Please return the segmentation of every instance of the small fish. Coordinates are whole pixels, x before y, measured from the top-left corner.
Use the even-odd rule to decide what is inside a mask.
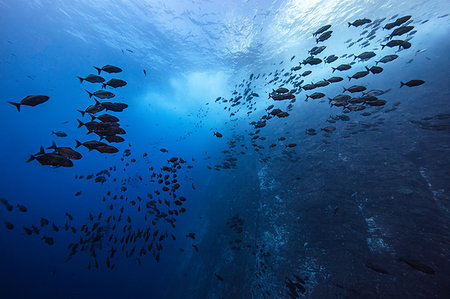
[[[147,73],[145,69],[143,69],[143,72],[146,77],[146,75]]]
[[[55,135],[59,137],[66,137],[68,136],[65,132],[61,131],[52,131],[51,135]]]
[[[52,237],[49,237],[43,236],[42,239],[43,240],[49,245],[54,245],[54,241]]]
[[[215,273],[214,273],[216,277],[218,280],[223,281],[224,280],[223,277],[222,277],[219,275]]]
[[[4,221],[5,226],[8,230],[12,230],[14,227],[15,226],[11,223],[7,221]]]
[[[17,207],[20,212],[27,212],[27,208],[23,205],[18,204]]]

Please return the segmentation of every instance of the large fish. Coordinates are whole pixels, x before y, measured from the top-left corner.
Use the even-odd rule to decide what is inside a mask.
[[[39,104],[46,102],[49,98],[48,96],[42,95],[28,95],[18,103],[14,102],[7,102],[15,106],[20,113],[20,106],[23,105],[31,106],[33,107]]]
[[[124,86],[128,83],[124,81],[119,79],[112,79],[107,82],[108,83],[103,83],[103,88],[107,88],[105,87],[108,86],[115,88]]]
[[[110,65],[106,65],[101,68],[97,67],[94,66],[94,67],[98,72],[99,76],[101,72],[102,71],[109,73],[117,73],[122,72],[122,69],[118,67]]]
[[[102,77],[92,74],[91,74],[83,78],[82,78],[78,76],[78,78],[80,81],[81,84],[83,81],[87,81],[91,83],[101,83],[105,81],[106,80]]]

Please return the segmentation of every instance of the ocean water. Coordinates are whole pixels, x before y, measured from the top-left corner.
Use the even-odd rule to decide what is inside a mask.
[[[98,0],[94,1],[0,0],[0,76],[1,88],[0,291],[0,298],[450,298],[450,87],[449,35],[450,3],[443,0],[402,0],[206,1]],[[108,114],[118,118],[124,141],[98,146],[92,150],[75,142],[98,141],[118,128],[114,123],[91,123],[86,108],[101,102],[95,108],[108,108],[92,115]],[[109,64],[123,70],[116,73],[100,72],[102,79],[122,79],[128,84],[116,88],[78,80]],[[8,102],[19,102],[29,95],[46,95],[50,99],[35,106],[20,105],[20,112]],[[64,158],[62,149],[53,153],[52,142],[58,147],[68,147],[83,155],[77,161]],[[410,42],[390,48],[388,36],[403,25],[407,32],[391,39]],[[116,96],[105,100],[85,92],[110,91]],[[412,18],[388,30],[382,27],[406,15]],[[331,36],[312,35],[321,27],[330,24]],[[319,62],[307,60],[313,47],[326,46],[313,55]],[[368,59],[354,58],[366,51],[376,55]],[[371,22],[356,26],[347,24],[363,18]],[[375,65],[383,68],[380,73],[364,72]],[[110,102],[128,105],[122,112]],[[332,70],[340,65],[349,65],[350,70]],[[363,90],[351,93],[347,89],[354,85]],[[329,63],[323,62],[333,54],[338,59]],[[343,78],[338,82],[325,81],[334,76]],[[361,79],[347,78],[360,72]]]

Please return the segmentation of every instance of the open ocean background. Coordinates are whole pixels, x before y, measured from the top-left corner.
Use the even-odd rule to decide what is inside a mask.
[[[0,298],[296,298],[399,298],[450,298],[450,2],[443,0],[345,0],[263,1],[127,0],[63,1],[36,0],[0,0],[0,141],[1,197],[14,207],[11,211],[0,203]],[[117,95],[109,101],[129,104],[123,112],[99,112],[115,115],[126,132],[123,143],[112,143],[120,152],[107,155],[80,147],[76,148],[84,157],[69,168],[44,166],[27,159],[55,141],[56,145],[75,148],[75,141],[99,140],[95,134],[86,135],[86,128],[77,128],[78,120],[90,121],[78,112],[95,103],[85,91],[101,90],[101,84],[78,81],[108,63],[124,70],[117,74],[100,73],[107,81],[113,77],[127,81],[126,87],[105,89]],[[331,106],[329,100],[354,84],[386,92],[379,96],[387,105],[346,113],[342,107]],[[393,38],[407,40],[413,45],[409,49],[381,48],[392,30],[381,29],[385,24],[409,14],[414,31]],[[331,64],[305,65],[298,71],[291,70],[309,56],[308,50],[317,45],[327,47],[317,58],[335,54],[340,58]],[[399,56],[392,62],[378,64],[384,71],[349,81],[348,77],[392,53]],[[151,174],[176,174],[180,188],[169,195]],[[35,93],[50,96],[48,101],[34,107],[22,106],[20,113],[11,104]],[[270,104],[289,113],[287,118],[272,117],[258,133],[253,123],[261,120]],[[279,87],[296,88],[295,101],[274,101],[268,94]],[[345,80],[309,91],[297,87],[339,75]],[[331,24],[332,37],[317,44],[312,33],[325,24]],[[185,160],[173,173],[161,170],[172,156]],[[341,56],[360,53],[373,50],[377,56],[366,61]],[[421,86],[400,88],[400,83],[415,79],[426,81]],[[367,17],[373,22],[356,28],[346,23]],[[350,70],[332,73],[332,67],[355,61]],[[39,228],[40,234],[26,235],[23,226]],[[303,100],[314,92],[324,92],[325,98]],[[163,215],[155,220],[155,210],[146,203],[152,200]],[[180,207],[174,203],[173,194],[187,198]],[[56,137],[51,131],[64,131],[68,137]],[[42,236],[54,238],[53,246],[44,242]],[[231,107],[231,101],[242,94],[241,102]],[[337,129],[329,134],[322,129],[329,125]],[[151,236],[147,241],[138,235],[145,231]],[[78,243],[77,251],[67,260],[74,244]],[[185,213],[169,214],[183,206]],[[22,213],[16,205],[24,205],[28,210]],[[313,72],[307,76],[299,76],[308,69]],[[50,221],[41,227],[41,217]],[[313,127],[317,135],[305,133]],[[106,182],[94,182],[102,175]],[[112,247],[118,252],[110,259]],[[8,230],[5,221],[15,226]],[[195,232],[195,240],[186,236]],[[82,231],[85,224],[90,233]]]

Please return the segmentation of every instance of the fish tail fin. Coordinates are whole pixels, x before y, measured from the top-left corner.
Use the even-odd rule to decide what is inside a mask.
[[[347,76],[349,81],[352,79],[352,78],[353,77]]]
[[[56,133],[53,131],[52,130],[51,135],[54,135]]]
[[[345,92],[349,89],[344,88],[343,87],[343,92]]]
[[[88,90],[84,90],[88,93],[89,97],[90,98],[91,98],[93,94],[94,93],[90,93]]]
[[[84,123],[77,119],[78,123],[78,127],[76,128],[79,128],[83,126],[84,124]]]
[[[353,23],[348,22],[348,26],[349,28],[352,24]]]
[[[106,138],[104,136],[100,136],[99,141],[103,140],[104,139]]]
[[[76,144],[75,148],[77,148],[83,144],[79,141],[75,139]]]
[[[101,104],[98,100],[94,98],[94,99],[96,103],[96,105],[100,105]]]
[[[89,114],[91,118],[91,121],[94,121],[96,118],[94,115],[90,114]]]
[[[320,42],[319,41],[319,39],[316,39],[316,43]]]
[[[382,45],[384,44],[380,45],[382,46],[382,51],[384,49],[386,45]]]
[[[30,158],[26,161],[27,163],[33,161],[35,158],[35,156],[31,155],[30,154]]]
[[[16,106],[16,107],[18,111],[19,113],[20,111],[20,105],[22,104],[13,102],[7,102],[9,103],[15,106]]]
[[[376,65],[378,65],[379,61],[375,61]]]
[[[370,70],[366,65],[365,67],[368,72],[370,72]]]
[[[81,110],[76,110],[81,113],[81,114],[83,118],[86,112]]]
[[[50,146],[45,149],[52,149],[56,150],[57,146],[56,148],[56,143],[53,141],[51,146]]]
[[[405,83],[401,82],[400,82],[401,84],[400,88],[404,86],[405,85],[407,85]]]
[[[101,71],[101,69],[95,66],[92,66],[98,71],[98,75],[100,75]]]
[[[105,89],[106,88],[106,84],[104,83],[102,83],[102,89]]]
[[[77,77],[80,81],[80,83],[82,83],[84,79],[78,76]]]
[[[332,72],[333,74],[336,70],[336,68],[332,67],[333,71]]]

